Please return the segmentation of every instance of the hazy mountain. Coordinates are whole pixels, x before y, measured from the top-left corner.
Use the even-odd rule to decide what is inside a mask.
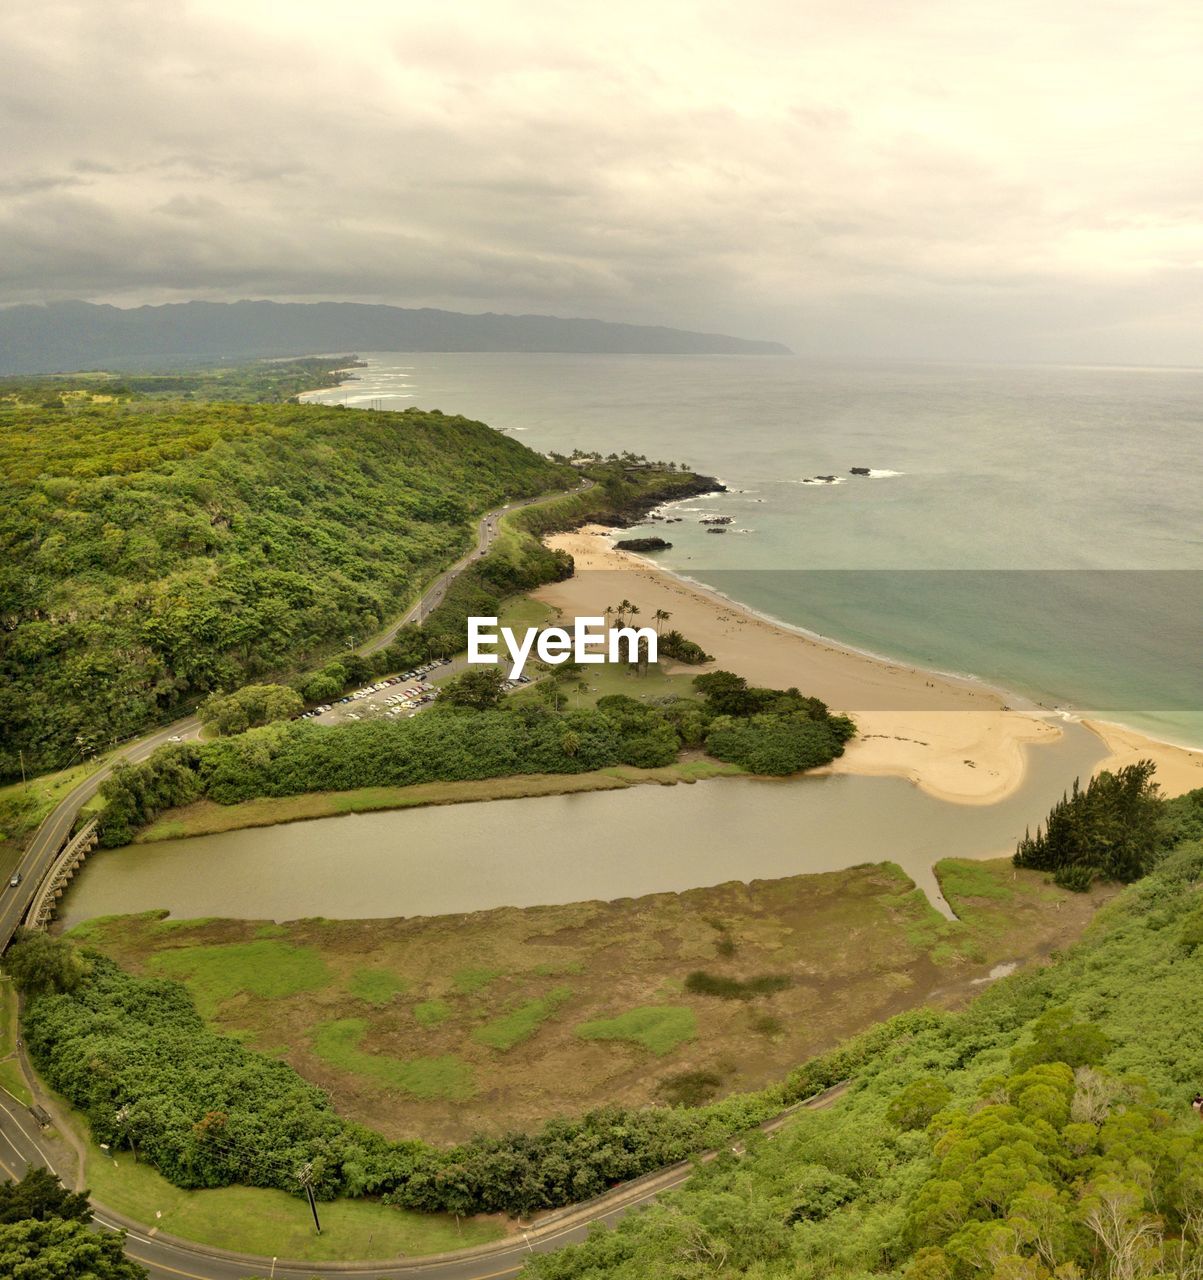
[[[464,314],[439,310],[328,302],[310,304],[245,301],[234,303],[192,302],[128,309],[71,301],[0,309],[0,373],[28,373],[153,365],[198,359],[307,354],[334,350],[463,351],[683,354],[789,354],[782,344],[665,328],[536,315]]]

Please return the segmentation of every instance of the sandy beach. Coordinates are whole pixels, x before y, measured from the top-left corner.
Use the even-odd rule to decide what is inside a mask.
[[[599,615],[625,597],[640,607],[639,624],[648,625],[658,608],[672,614],[669,624],[715,656],[712,666],[736,671],[754,684],[799,688],[854,716],[860,729],[857,737],[831,769],[838,772],[905,777],[933,796],[958,803],[992,804],[1011,794],[1023,782],[1028,750],[1061,737],[1056,716],[1036,710],[1011,709],[1003,694],[990,688],[871,657],[784,627],[611,546],[611,530],[588,526],[547,539],[550,545],[572,553],[577,569],[574,578],[540,588],[534,596],[561,611],[565,617]],[[1124,727],[1086,721],[1113,753],[1101,767],[1115,767],[1142,757],[1154,758],[1164,793],[1172,795],[1203,785],[1203,754],[1156,742]]]
[[[1203,786],[1203,752],[1190,750],[1180,746],[1155,741],[1126,726],[1093,720],[1083,722],[1105,742],[1110,754],[1100,765],[1100,769],[1114,770],[1144,758],[1152,759],[1156,765],[1156,777],[1165,795],[1174,796]]]

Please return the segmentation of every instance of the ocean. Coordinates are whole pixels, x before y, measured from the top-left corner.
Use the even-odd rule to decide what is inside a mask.
[[[418,406],[481,419],[539,450],[630,452],[679,462],[722,479],[729,492],[680,504],[644,528],[674,543],[656,561],[782,621],[883,656],[986,681],[1048,706],[1125,723],[1165,740],[1203,747],[1203,524],[1198,515],[1203,482],[1203,369],[821,364],[785,357],[694,357],[371,353],[352,384],[306,398],[384,410]],[[730,516],[721,536],[700,520]]]

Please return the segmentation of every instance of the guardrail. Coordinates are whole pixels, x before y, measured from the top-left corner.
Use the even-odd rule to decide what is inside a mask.
[[[97,823],[94,818],[71,838],[56,859],[38,889],[31,903],[26,916],[27,927],[35,929],[45,929],[55,912],[57,903],[78,868],[98,842]]]

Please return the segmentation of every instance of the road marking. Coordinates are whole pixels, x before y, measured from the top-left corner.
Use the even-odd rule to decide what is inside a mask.
[[[159,1271],[165,1271],[183,1277],[187,1280],[212,1280],[212,1278],[201,1273],[186,1271],[168,1265],[125,1250],[126,1255],[136,1261],[142,1263]]]

